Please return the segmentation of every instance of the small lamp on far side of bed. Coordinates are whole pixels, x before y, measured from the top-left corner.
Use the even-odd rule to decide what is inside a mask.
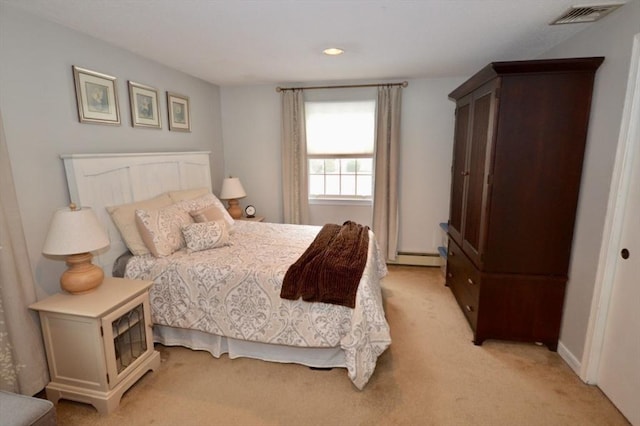
[[[66,261],[68,268],[62,275],[60,279],[61,288],[72,294],[80,294],[89,292],[96,288],[103,282],[104,272],[100,267],[91,263],[93,255],[89,252],[106,248],[109,244],[109,240],[105,231],[99,222],[94,212],[89,208],[78,209],[74,203],[69,206],[56,211],[53,216],[42,252],[47,255],[67,256]]]
[[[242,212],[238,204],[238,199],[246,196],[246,193],[239,179],[239,178],[230,177],[223,180],[222,189],[219,198],[224,200],[228,200],[229,207],[227,209],[232,218],[237,219],[241,218]]]

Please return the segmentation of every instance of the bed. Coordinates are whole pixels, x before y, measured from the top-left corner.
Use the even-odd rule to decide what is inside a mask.
[[[374,371],[377,359],[391,343],[389,328],[384,315],[380,283],[387,270],[370,230],[366,261],[357,289],[354,308],[326,303],[284,299],[280,297],[282,282],[289,266],[297,260],[318,234],[320,227],[230,220],[222,243],[214,247],[193,245],[185,232],[189,246],[163,252],[161,244],[151,253],[134,250],[126,229],[117,219],[114,206],[137,206],[150,200],[171,199],[171,206],[150,213],[178,207],[193,214],[203,209],[197,203],[212,199],[211,188],[209,152],[171,152],[167,153],[104,154],[81,154],[63,155],[71,201],[82,206],[92,207],[107,231],[111,244],[93,259],[110,275],[115,265],[123,265],[126,278],[153,280],[150,296],[155,341],[165,345],[178,345],[197,350],[206,350],[216,358],[227,352],[230,358],[247,357],[275,362],[294,363],[320,368],[344,367],[356,388],[363,389]],[[188,224],[182,230],[193,229],[202,224]],[[154,243],[144,239],[146,247]],[[132,250],[136,255],[126,256]],[[136,209],[138,215],[144,210]]]

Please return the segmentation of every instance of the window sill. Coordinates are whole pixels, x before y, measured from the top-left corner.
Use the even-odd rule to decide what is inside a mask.
[[[307,201],[309,201],[309,205],[343,205],[371,207],[372,205],[372,200],[348,199],[329,199],[325,198],[321,199],[315,198],[311,198]]]

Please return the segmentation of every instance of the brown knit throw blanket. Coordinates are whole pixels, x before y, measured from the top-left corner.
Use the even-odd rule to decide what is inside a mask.
[[[341,305],[354,308],[357,290],[366,262],[369,242],[368,227],[357,224],[351,221],[347,221],[342,226],[335,224],[325,224],[312,243],[296,262],[290,266],[285,275],[280,296],[285,299],[295,300],[301,297],[307,302],[321,302]]]

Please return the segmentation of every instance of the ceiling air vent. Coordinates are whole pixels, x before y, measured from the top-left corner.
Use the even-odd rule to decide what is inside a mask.
[[[624,4],[625,3],[620,3],[616,4],[609,4],[585,6],[573,6],[550,24],[551,25],[593,22],[599,20]]]

